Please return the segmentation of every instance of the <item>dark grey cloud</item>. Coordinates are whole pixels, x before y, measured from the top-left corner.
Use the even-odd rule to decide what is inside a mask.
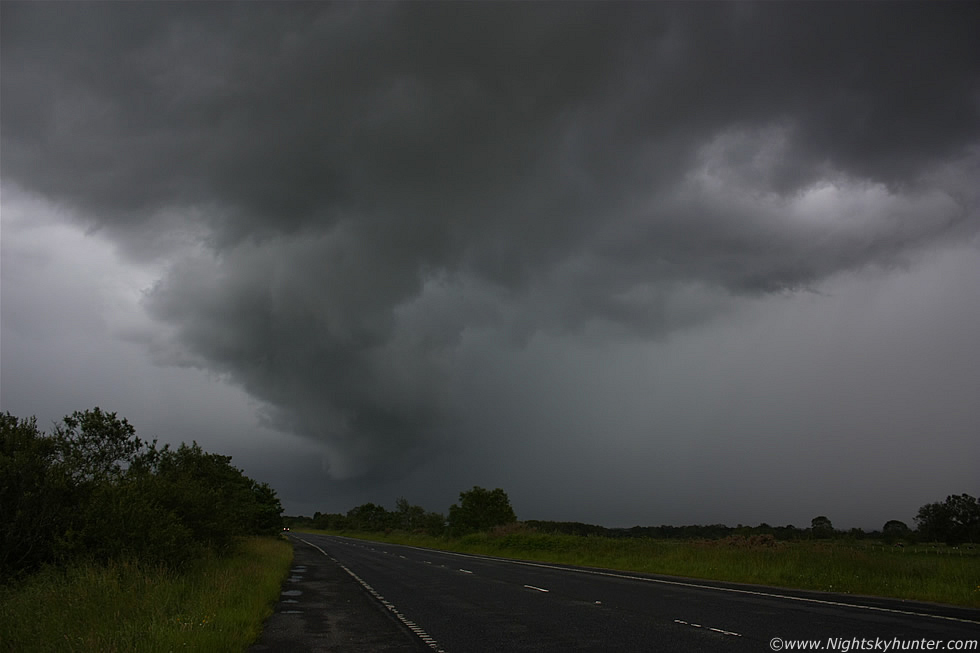
[[[425,464],[434,451],[461,449],[493,436],[461,416],[474,400],[459,395],[458,384],[485,369],[481,347],[507,358],[543,337],[608,343],[658,340],[730,312],[738,301],[808,289],[864,268],[906,266],[931,247],[975,238],[980,224],[975,183],[980,171],[980,9],[969,3],[834,4],[240,3],[12,3],[3,4],[1,106],[3,182],[70,207],[84,226],[107,233],[130,258],[168,266],[144,299],[147,312],[168,331],[147,330],[137,337],[161,363],[197,367],[224,376],[264,403],[267,424],[326,443],[334,476],[380,478]],[[514,388],[534,390],[513,376]]]

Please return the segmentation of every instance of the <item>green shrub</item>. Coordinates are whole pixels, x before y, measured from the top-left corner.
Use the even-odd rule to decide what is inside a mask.
[[[178,569],[207,550],[226,551],[238,536],[277,533],[281,527],[281,505],[273,489],[249,478],[231,464],[231,457],[207,453],[196,443],[172,448],[143,443],[127,421],[97,408],[67,416],[51,435],[40,432],[35,419],[23,420],[8,414],[0,415],[0,582],[28,574],[47,564],[68,565],[78,561],[102,563],[118,559],[137,559]]]

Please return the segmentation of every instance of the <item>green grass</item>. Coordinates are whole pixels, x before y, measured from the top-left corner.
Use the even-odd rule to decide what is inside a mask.
[[[76,651],[97,652],[242,651],[259,637],[264,619],[271,614],[292,560],[292,545],[283,538],[254,537],[242,539],[229,556],[206,558],[181,574],[133,563],[117,563],[109,566],[79,565],[64,571],[48,569],[19,583],[0,588],[0,651],[72,652]]]
[[[334,534],[468,553],[491,555],[518,559],[696,578],[934,602],[980,608],[980,552],[944,549],[875,547],[863,542],[842,540],[778,542],[761,539],[728,538],[720,541],[657,540],[646,538],[612,538],[549,534],[511,528],[493,533],[480,533],[457,538],[442,538],[395,532],[389,534],[341,532]]]

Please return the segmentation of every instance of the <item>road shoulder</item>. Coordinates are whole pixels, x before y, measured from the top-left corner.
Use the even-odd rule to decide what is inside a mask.
[[[260,639],[248,649],[249,653],[301,651],[305,652],[322,651],[340,652],[415,653],[429,649],[399,622],[389,612],[334,561],[310,545],[291,537],[294,548],[294,557],[290,575],[284,582],[274,614],[267,619]]]

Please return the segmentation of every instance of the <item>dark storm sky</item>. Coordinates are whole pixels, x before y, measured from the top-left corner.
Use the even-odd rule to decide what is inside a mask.
[[[391,505],[398,495],[440,512],[472,484],[507,489],[520,517],[605,523],[797,523],[825,513],[839,526],[877,527],[951,493],[980,494],[980,39],[980,7],[971,3],[405,3],[2,3],[0,126],[2,130],[2,409],[47,421],[96,404],[130,418],[144,437],[201,442],[277,488],[289,512],[342,511],[369,500]]]

